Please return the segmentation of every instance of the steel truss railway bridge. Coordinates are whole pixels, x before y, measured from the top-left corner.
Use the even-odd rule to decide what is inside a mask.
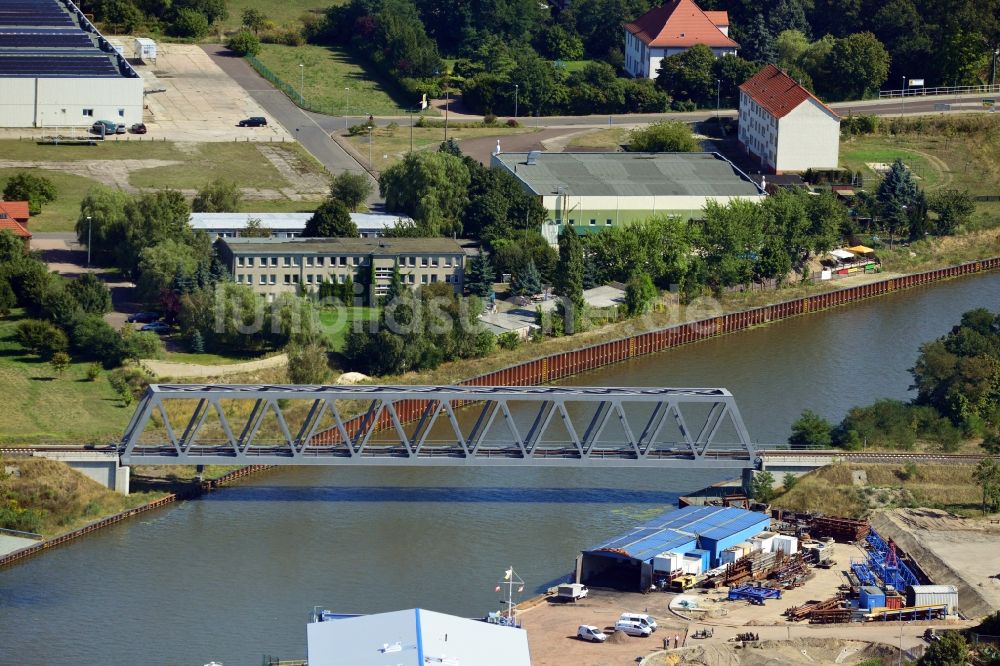
[[[117,449],[123,464],[207,464],[461,466],[475,465],[518,466],[753,467],[757,455],[731,392],[721,388],[494,386],[176,385],[151,385],[140,401]]]

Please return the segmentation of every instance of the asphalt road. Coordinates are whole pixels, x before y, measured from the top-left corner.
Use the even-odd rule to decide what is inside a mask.
[[[311,154],[324,165],[331,174],[349,171],[367,174],[363,167],[328,136],[330,131],[316,122],[315,117],[324,117],[307,113],[298,107],[283,93],[275,88],[258,74],[244,59],[233,55],[221,45],[203,45],[203,49],[220,68],[240,85],[274,120],[278,122]],[[377,198],[373,196],[369,204],[378,204]],[[341,127],[344,119],[339,119]]]

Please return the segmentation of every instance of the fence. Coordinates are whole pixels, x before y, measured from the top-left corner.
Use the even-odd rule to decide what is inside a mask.
[[[941,87],[934,87],[926,88],[922,86],[916,87],[910,87],[903,89],[879,91],[879,99],[892,98],[922,96],[949,95],[974,94],[987,94],[1000,93],[1000,84],[995,84],[991,85],[963,86]]]
[[[247,54],[245,57],[251,66],[263,77],[288,96],[299,107],[309,111],[331,115],[337,115],[331,110],[308,104],[301,92],[286,82],[273,72],[253,55]]]

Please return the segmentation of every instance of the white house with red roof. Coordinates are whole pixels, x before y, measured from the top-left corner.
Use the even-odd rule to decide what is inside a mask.
[[[819,169],[838,168],[839,161],[840,116],[789,76],[773,65],[768,65],[740,86],[739,123],[739,143],[753,158],[759,161],[763,170],[777,173],[804,171],[811,168]]]
[[[736,54],[740,46],[728,36],[729,20],[727,11],[703,11],[691,0],[669,0],[661,6],[651,10],[634,21],[624,25],[625,35],[625,70],[634,77],[655,78],[663,58],[682,53],[698,43],[708,46],[717,57]]]

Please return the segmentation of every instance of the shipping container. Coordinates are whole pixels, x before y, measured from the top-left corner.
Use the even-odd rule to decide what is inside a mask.
[[[703,570],[702,565],[702,557],[695,555],[684,555],[682,562],[682,568],[685,574],[697,576],[701,574]]]
[[[869,609],[885,607],[886,601],[886,597],[883,591],[877,587],[873,586],[865,586],[860,589],[859,608]]]
[[[683,558],[680,554],[673,552],[666,552],[656,555],[653,559],[653,571],[660,573],[670,573],[683,567]]]
[[[896,595],[887,595],[885,599],[885,607],[892,609],[900,609],[904,607],[904,601],[903,597]]]
[[[956,587],[948,585],[918,585],[907,587],[907,606],[923,606],[936,605],[947,606],[949,614],[953,614],[958,602],[958,595]]]
[[[798,550],[798,540],[796,537],[788,535],[776,535],[773,541],[773,549],[777,552],[782,552],[788,555],[794,555]]]

